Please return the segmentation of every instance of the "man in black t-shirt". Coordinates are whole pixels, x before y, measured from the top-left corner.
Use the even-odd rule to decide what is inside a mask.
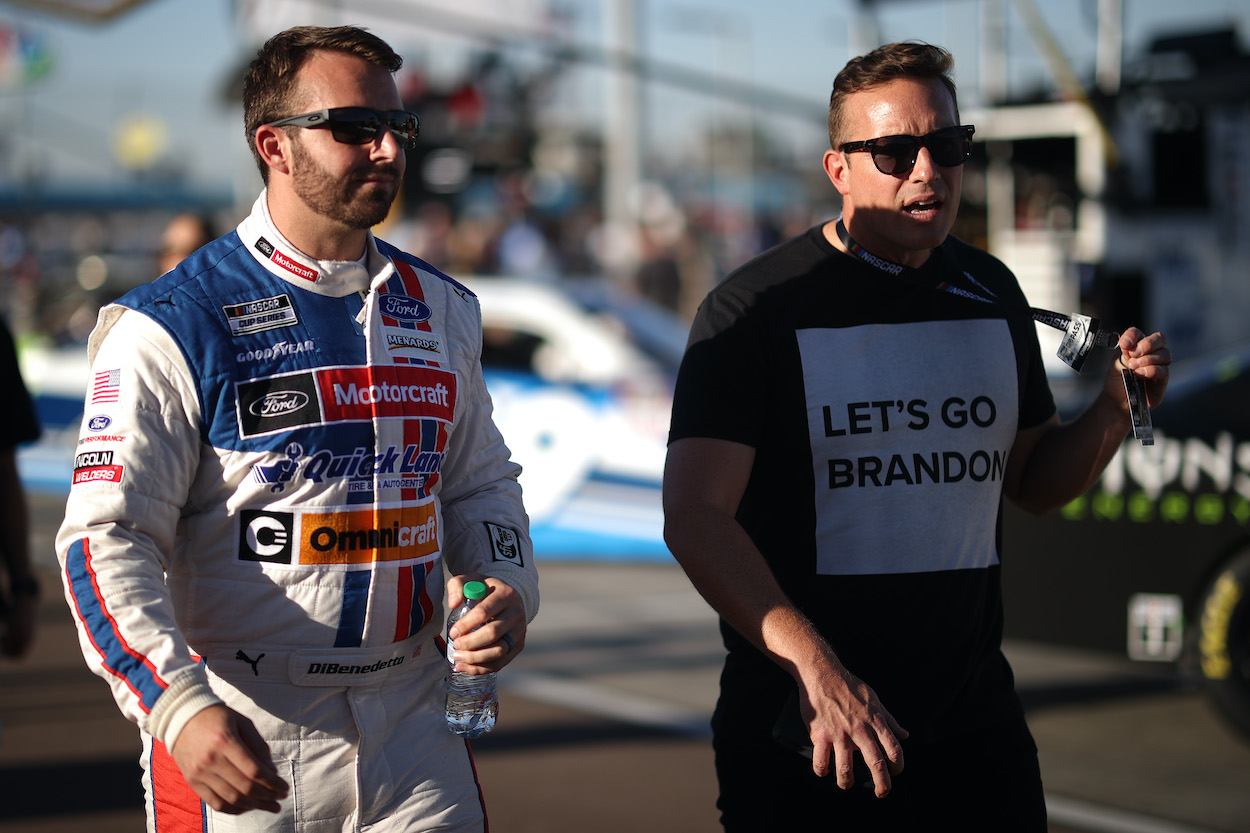
[[[723,825],[730,831],[762,830],[809,822],[833,829],[915,830],[953,822],[966,830],[1046,830],[1045,811],[1036,753],[1002,648],[999,512],[1002,495],[1036,513],[1055,510],[1093,484],[1131,427],[1120,367],[1142,377],[1152,408],[1163,398],[1171,358],[1163,335],[1127,330],[1099,397],[1079,419],[1063,425],[1055,413],[1029,308],[1014,276],[995,258],[950,236],[974,127],[960,125],[949,52],[928,44],[891,44],[850,62],[834,82],[824,169],[843,199],[843,216],[771,249],[735,271],[706,298],[695,321],[677,385],[665,479],[666,540],[694,584],[720,615],[728,654],[713,726]]]
[[[0,390],[5,391],[8,401],[5,436],[0,442],[0,563],[3,567],[4,582],[0,586],[0,655],[17,658],[26,654],[33,643],[39,594],[39,584],[30,558],[28,537],[29,523],[25,493],[20,479],[16,458],[17,446],[37,440],[41,432],[33,404],[21,375],[14,341],[6,325],[0,320]]]

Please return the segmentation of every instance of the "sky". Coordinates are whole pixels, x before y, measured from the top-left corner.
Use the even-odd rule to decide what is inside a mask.
[[[238,105],[224,98],[226,85],[253,52],[261,33],[249,30],[248,20],[275,27],[288,18],[300,20],[301,0],[238,0],[205,0],[152,0],[114,21],[96,26],[42,15],[0,0],[0,24],[22,29],[45,45],[52,66],[44,77],[25,85],[0,85],[0,180],[31,179],[62,181],[110,180],[128,173],[123,157],[182,167],[196,181],[220,183],[246,176],[251,164],[241,133]],[[811,104],[815,117],[789,128],[786,116],[774,121],[799,141],[821,141],[818,128],[832,78],[865,38],[858,0],[633,0],[640,27],[639,48],[646,59],[776,91]],[[876,5],[879,41],[919,38],[946,46],[955,52],[962,103],[978,103],[983,0],[884,0]],[[1140,55],[1154,36],[1233,25],[1245,45],[1250,39],[1250,0],[1124,0],[1124,58]],[[665,85],[649,85],[644,93],[647,140],[677,151],[708,121],[735,112],[734,106]],[[1033,0],[1079,77],[1091,78],[1095,61],[1098,0]],[[419,13],[398,24],[373,27],[413,61],[446,71],[464,54],[463,46],[442,31],[422,37]],[[1006,0],[1009,88],[1015,92],[1049,83],[1045,61],[1025,27],[1016,1]],[[593,48],[609,45],[609,0],[552,0],[572,14],[567,37]],[[595,69],[565,101],[588,124],[602,121],[604,69]],[[342,0],[321,5],[386,12],[407,6],[439,6],[449,0]],[[451,8],[490,15],[501,7],[531,11],[544,1],[456,0]],[[119,135],[132,139],[127,154],[116,150]]]

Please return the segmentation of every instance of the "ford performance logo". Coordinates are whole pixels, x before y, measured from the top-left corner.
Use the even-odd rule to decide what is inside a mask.
[[[428,320],[432,313],[431,309],[421,300],[403,294],[385,294],[380,296],[380,310],[382,314],[402,321],[420,322]]]
[[[90,418],[87,424],[89,431],[102,431],[106,429],[110,426],[112,421],[110,417],[105,415],[98,415]]]
[[[251,403],[248,409],[252,415],[265,419],[282,417],[298,412],[309,403],[309,396],[302,391],[290,390],[269,392],[261,398]]]

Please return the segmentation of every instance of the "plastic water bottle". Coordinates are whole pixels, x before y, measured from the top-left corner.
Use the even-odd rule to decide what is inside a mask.
[[[450,731],[467,738],[475,738],[491,730],[495,724],[498,707],[495,672],[482,675],[470,675],[454,671],[454,644],[449,636],[447,648],[448,660],[451,666],[446,679],[446,719]],[[463,592],[465,599],[462,605],[452,612],[448,620],[448,629],[484,597],[488,589],[484,582],[470,581],[464,585]]]

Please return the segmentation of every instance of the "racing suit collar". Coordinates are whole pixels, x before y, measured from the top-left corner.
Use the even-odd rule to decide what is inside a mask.
[[[371,232],[367,235],[366,258],[367,268],[357,261],[322,261],[309,257],[294,246],[276,228],[268,211],[267,192],[263,189],[253,206],[252,213],[239,224],[237,232],[251,255],[271,273],[294,285],[315,293],[332,297],[342,297],[351,293],[364,291],[385,282],[393,273],[394,267],[390,260],[379,253],[374,236]]]

